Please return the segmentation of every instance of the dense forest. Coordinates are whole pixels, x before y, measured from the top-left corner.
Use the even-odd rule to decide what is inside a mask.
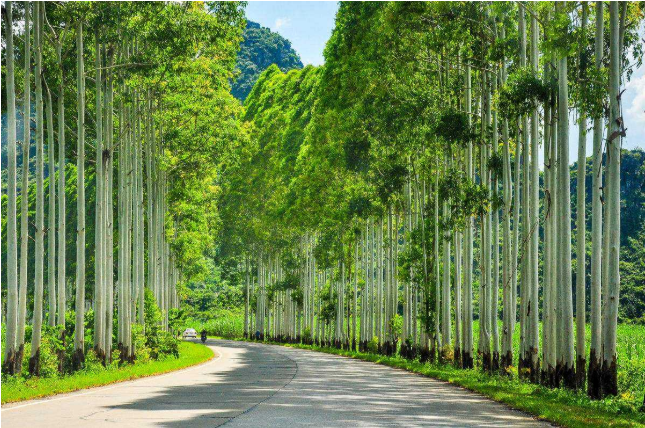
[[[242,3],[6,2],[3,7],[3,134],[2,215],[3,374],[39,374],[54,348],[58,372],[82,370],[87,355],[108,365],[116,357],[126,364],[136,360],[144,336],[154,325],[160,336],[145,343],[166,341],[182,319],[233,318],[241,312],[241,333],[248,339],[306,343],[392,355],[515,376],[532,383],[583,390],[594,399],[630,391],[629,406],[641,399],[643,361],[623,356],[619,323],[644,323],[645,303],[645,153],[620,147],[629,130],[621,115],[621,94],[643,55],[641,3],[496,2],[341,3],[322,67],[304,66],[287,40],[244,18]],[[578,144],[578,159],[568,159],[571,144]],[[575,126],[581,137],[576,143],[568,137]],[[586,144],[593,144],[593,156],[585,158]]]
[[[277,33],[254,22],[248,20],[243,34],[243,38],[237,58],[236,69],[239,73],[235,78],[232,84],[231,92],[239,101],[244,101],[262,72],[273,64],[277,65],[284,73],[292,69],[301,69],[303,65],[298,54],[291,46],[290,42]]]
[[[239,119],[240,104],[229,92],[245,22],[242,3],[6,2],[2,7],[3,51],[3,149],[2,282],[3,304],[3,372],[36,375],[58,371],[65,373],[84,368],[86,356],[109,365],[115,358],[125,363],[159,353],[164,347],[177,349],[168,330],[179,302],[177,285],[206,272],[208,250],[213,247],[218,223],[216,181],[223,155],[248,136]]]
[[[240,146],[223,173],[217,261],[230,284],[245,283],[245,335],[263,339],[312,343],[434,360],[452,361],[466,368],[476,364],[489,372],[517,367],[520,377],[554,386],[586,387],[592,397],[617,394],[616,322],[643,319],[642,257],[643,151],[621,151],[620,142],[626,127],[620,115],[620,92],[643,55],[638,29],[644,13],[637,3],[605,4],[540,3],[536,4],[483,3],[342,4],[325,54],[325,66],[284,72],[273,66],[262,74],[245,101],[243,117],[252,130],[249,145]],[[579,127],[580,141],[569,141],[569,128]],[[569,145],[578,144],[579,159],[569,159]],[[587,140],[593,144],[593,157],[585,159]],[[474,338],[473,320],[478,320],[478,338]],[[519,350],[512,346],[519,335]]]

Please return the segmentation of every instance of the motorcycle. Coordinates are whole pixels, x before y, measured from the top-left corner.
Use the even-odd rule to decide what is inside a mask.
[[[202,332],[201,335],[201,339],[202,343],[205,343],[207,339],[207,337],[206,332]]]

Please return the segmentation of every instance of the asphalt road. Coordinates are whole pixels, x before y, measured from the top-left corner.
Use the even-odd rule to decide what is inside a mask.
[[[157,427],[180,428],[227,426],[232,427],[283,427],[304,426],[321,427],[430,426],[544,427],[549,425],[456,386],[399,370],[366,362],[321,353],[260,344],[213,340],[207,343],[219,355],[210,362],[177,372],[49,398],[3,406],[1,414],[2,427],[54,428],[63,427]]]

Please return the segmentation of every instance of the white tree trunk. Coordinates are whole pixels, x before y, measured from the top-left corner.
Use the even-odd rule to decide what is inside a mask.
[[[47,89],[47,125],[48,147],[48,165],[49,183],[48,194],[48,268],[47,272],[48,280],[48,325],[53,328],[56,324],[56,304],[57,300],[56,291],[56,196],[56,185],[55,150],[53,116],[53,109],[51,92]]]
[[[16,120],[14,74],[14,56],[12,2],[8,1],[5,4],[6,10],[5,16],[6,70],[7,121],[7,135],[8,177],[7,192],[8,196],[7,207],[7,316],[2,373],[14,374],[16,351],[16,336],[18,300],[17,267],[16,194]]]
[[[60,81],[58,93],[58,162],[59,166],[58,187],[58,258],[57,281],[58,293],[57,303],[58,316],[57,323],[61,332],[61,337],[64,337],[66,305],[66,199],[66,184],[65,137],[64,91],[62,56],[62,40],[59,39],[57,46],[57,57],[59,69],[59,77]]]
[[[109,363],[112,358],[111,354],[112,348],[114,288],[114,257],[113,253],[114,249],[113,234],[114,226],[113,215],[113,158],[114,154],[113,137],[113,76],[112,72],[108,70],[105,102],[106,108],[104,113],[106,122],[105,127],[105,155],[103,161],[104,166],[105,194],[105,229],[104,233],[105,239],[105,266],[104,270],[105,304],[105,336],[104,334],[105,343],[104,347],[106,354],[106,359]],[[108,67],[112,67],[114,60],[114,54],[110,53],[108,61]]]
[[[472,368],[474,363],[473,356],[473,329],[472,322],[473,318],[472,291],[473,253],[473,219],[469,216],[466,220],[464,239],[465,239],[464,252],[464,276],[463,299],[464,308],[463,311],[463,331],[462,364],[462,368]],[[468,127],[470,128],[472,124],[472,92],[471,69],[470,64],[466,64],[466,95],[465,106],[467,115]],[[470,140],[466,149],[466,176],[469,181],[473,181],[473,144]]]
[[[617,368],[616,335],[620,285],[619,263],[620,237],[620,164],[621,137],[625,134],[620,111],[620,83],[621,69],[620,64],[621,58],[620,54],[622,41],[619,20],[619,3],[610,3],[609,7],[610,17],[610,72],[609,87],[610,109],[609,125],[607,133],[607,191],[606,232],[609,236],[608,241],[607,265],[602,268],[607,270],[607,286],[604,295],[602,329],[603,336],[602,391],[604,395],[617,395]]]
[[[574,349],[573,342],[573,315],[572,292],[571,263],[571,227],[570,184],[569,161],[569,147],[568,134],[569,130],[568,115],[567,59],[565,54],[558,59],[558,165],[558,205],[559,209],[558,222],[558,267],[559,271],[558,280],[560,309],[558,315],[561,325],[558,329],[558,336],[560,343],[557,363],[559,367],[556,372],[561,374],[565,386],[573,388],[575,384]]]
[[[539,122],[538,111],[536,107],[531,113],[530,180],[530,187],[528,196],[530,204],[529,213],[528,232],[530,236],[530,248],[527,268],[530,272],[527,293],[527,323],[528,327],[527,348],[527,362],[530,372],[529,376],[531,381],[535,383],[539,382],[540,367],[539,358],[539,303],[538,264],[539,218],[539,136],[538,132]],[[531,67],[536,76],[538,72],[538,54],[539,34],[538,23],[535,14],[531,14]]]
[[[587,120],[584,112],[581,112],[579,119],[578,155],[577,166],[577,198],[576,221],[576,344],[576,383],[578,388],[584,388],[586,366],[585,349],[586,298],[586,253],[586,222],[585,217],[586,195],[586,154]],[[587,3],[582,3],[582,19],[581,26],[583,30],[587,28]],[[586,64],[581,52],[579,68],[580,79],[584,79]]]
[[[23,123],[24,127],[23,140],[21,199],[20,228],[20,266],[18,308],[18,320],[16,336],[16,371],[21,372],[24,346],[28,284],[28,249],[29,245],[28,210],[29,168],[31,129],[31,56],[29,15],[30,3],[25,1],[25,56],[23,100]]]
[[[35,263],[34,286],[34,307],[32,329],[31,354],[29,365],[29,372],[33,375],[39,375],[40,363],[39,364],[43,310],[44,262],[44,237],[45,233],[44,220],[44,137],[42,82],[42,29],[44,9],[44,3],[35,3],[35,25],[34,29],[36,62],[35,68],[36,136],[36,213],[35,236]]]
[[[103,133],[102,92],[101,87],[102,83],[101,68],[102,64],[100,55],[101,49],[97,31],[95,35],[96,40],[95,49],[95,74],[96,96],[95,100],[96,116],[96,121],[95,188],[96,192],[95,203],[95,273],[94,296],[94,349],[100,361],[105,359],[104,338],[105,323],[104,318],[104,283],[103,272],[105,265],[104,209],[105,199],[103,160]]]
[[[592,227],[591,282],[590,299],[591,303],[590,320],[590,328],[591,338],[588,373],[588,395],[593,398],[600,398],[601,394],[601,309],[602,245],[603,221],[602,202],[602,167],[603,123],[602,117],[594,117],[592,184]],[[596,4],[595,49],[595,65],[599,70],[602,66],[603,52],[603,2],[599,0]]]

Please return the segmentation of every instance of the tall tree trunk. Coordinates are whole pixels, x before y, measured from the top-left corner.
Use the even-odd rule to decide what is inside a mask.
[[[85,294],[85,116],[85,76],[83,54],[83,23],[81,17],[78,22],[76,39],[77,49],[77,173],[77,215],[76,270],[76,300],[75,304],[76,318],[74,345],[74,354],[72,360],[72,364],[75,370],[79,369],[84,361],[84,328]]]
[[[441,355],[443,347],[440,318],[441,314],[441,296],[442,292],[441,288],[439,243],[441,238],[439,232],[439,157],[437,157],[436,164],[434,196],[434,261],[435,297],[435,312],[434,316],[435,322],[434,331],[436,347],[438,354]]]
[[[482,369],[490,372],[492,368],[491,341],[491,288],[492,278],[491,271],[493,266],[491,252],[492,231],[491,226],[491,215],[489,210],[481,215],[481,250],[480,255],[481,279],[480,308],[480,348],[482,355]],[[490,73],[486,70],[482,75],[482,92],[481,97],[482,107],[482,116],[481,139],[483,143],[480,147],[480,176],[481,182],[487,190],[487,197],[491,199],[491,174],[488,167],[490,144],[485,133],[492,126],[491,105]]]
[[[443,257],[442,268],[443,278],[441,304],[442,328],[443,348],[441,349],[442,357],[445,361],[448,358],[451,347],[452,338],[451,337],[451,245],[451,232],[449,224],[449,200],[444,198],[443,205],[443,219],[446,224],[442,231],[442,243]],[[451,160],[448,154],[445,159],[446,165],[445,173],[450,166]]]
[[[504,118],[502,130],[503,148],[503,198],[504,202],[503,211],[503,231],[502,235],[503,245],[503,266],[502,271],[503,293],[503,310],[502,343],[501,367],[502,373],[507,373],[508,368],[513,365],[513,345],[514,313],[512,309],[514,291],[512,287],[512,277],[515,273],[512,263],[511,218],[511,213],[513,184],[511,180],[510,140],[508,119]],[[502,61],[501,80],[503,86],[506,82],[507,76],[506,59]],[[502,39],[506,40],[505,28],[502,25],[501,34]]]
[[[357,348],[357,321],[358,313],[357,300],[358,289],[359,255],[358,249],[359,243],[359,235],[355,235],[354,250],[354,256],[355,268],[353,278],[353,308],[352,331],[352,339],[351,350],[356,352]]]
[[[462,242],[462,235],[461,231],[456,231],[453,236],[454,246],[454,256],[455,276],[454,280],[455,312],[455,323],[454,358],[454,362],[456,366],[460,367],[462,364],[461,347],[462,343],[462,321],[463,317],[462,310]]]
[[[105,251],[104,285],[105,289],[105,332],[104,337],[105,343],[104,347],[106,354],[106,361],[111,363],[112,357],[112,351],[114,288],[114,257],[113,253],[114,249],[113,234],[114,229],[113,212],[113,161],[114,157],[113,134],[113,74],[110,67],[112,67],[114,62],[114,53],[111,47],[108,51],[108,62],[107,81],[105,101],[105,147],[103,159],[104,168],[105,194],[105,213],[104,230],[105,241],[104,245]]]
[[[578,155],[577,168],[577,198],[576,221],[576,343],[576,383],[578,388],[584,388],[586,364],[585,353],[586,293],[585,275],[586,271],[586,226],[585,220],[586,190],[585,186],[586,176],[586,132],[587,120],[584,112],[580,112],[579,121]],[[579,78],[584,80],[586,65],[584,55],[580,51]],[[581,27],[584,31],[587,26],[587,3],[582,3],[582,20]]]
[[[138,310],[137,314],[138,316],[137,322],[143,326],[145,318],[144,310],[145,292],[145,273],[144,258],[145,254],[144,229],[143,188],[143,172],[142,149],[141,118],[141,104],[139,100],[140,95],[137,91],[135,100],[136,112],[135,146],[134,150],[135,160],[134,165],[135,169],[134,176],[134,195],[135,203],[133,232],[135,253],[134,258],[135,263],[136,291],[136,298]]]
[[[603,395],[617,395],[617,374],[616,333],[620,286],[619,265],[620,237],[620,161],[621,140],[625,133],[620,110],[621,41],[619,18],[619,3],[610,3],[609,7],[610,17],[610,59],[609,82],[610,114],[607,135],[607,197],[606,228],[605,233],[609,235],[608,240],[608,247],[607,264],[602,268],[607,270],[607,286],[604,296],[602,328],[603,338],[602,348],[603,352],[603,359],[601,377]]]
[[[554,181],[556,152],[555,147],[555,105],[552,99],[545,102],[544,109],[545,124],[544,129],[544,200],[544,273],[543,306],[542,351],[543,355],[542,364],[542,382],[547,385],[554,385],[555,363],[555,344],[556,338],[554,333],[555,317],[554,309],[555,305],[555,283],[557,279],[556,270],[554,262],[555,258],[556,246],[554,231],[556,227],[555,222],[556,218],[555,203],[556,198]],[[549,62],[545,62],[543,77],[545,84],[549,84],[552,79],[553,68]]]
[[[473,318],[472,295],[473,250],[473,219],[469,215],[466,219],[465,231],[464,260],[463,313],[463,331],[462,364],[462,368],[472,368],[474,363],[473,354],[473,333],[472,322]],[[466,93],[465,106],[467,114],[467,118],[469,129],[472,124],[471,110],[472,108],[472,93],[471,70],[470,64],[466,64]],[[469,181],[473,181],[473,146],[472,141],[469,141],[466,150],[466,176]]]
[[[62,46],[63,40],[59,37],[56,48],[59,78],[57,119],[58,123],[58,237],[57,272],[57,309],[58,313],[57,324],[59,331],[59,337],[62,344],[65,345],[65,319],[67,306],[66,301],[66,214],[66,186],[65,135],[64,94],[64,80],[62,54]],[[59,372],[62,372],[64,368],[65,352],[63,348],[59,352]]]
[[[531,241],[531,217],[530,208],[531,194],[529,169],[530,165],[530,131],[526,115],[520,117],[522,153],[521,157],[522,177],[522,182],[517,185],[518,193],[522,192],[525,196],[521,200],[521,228],[520,281],[520,343],[518,369],[520,377],[524,377],[530,373],[530,363],[531,359],[530,351],[529,300],[530,302],[529,292],[532,282],[532,276],[533,272],[530,266],[532,248]],[[520,36],[520,67],[527,67],[527,39],[525,17],[526,13],[524,4],[519,4],[518,11],[518,24]]]
[[[571,266],[571,232],[570,221],[571,217],[570,194],[569,149],[568,134],[569,130],[568,113],[567,54],[558,57],[558,201],[559,212],[558,219],[558,248],[559,256],[558,261],[559,277],[558,285],[560,290],[559,295],[560,308],[559,315],[561,326],[558,330],[558,336],[560,343],[556,370],[566,387],[575,388],[575,377],[573,331],[573,312]],[[563,4],[559,2],[555,4],[561,9]]]
[[[539,224],[539,147],[539,136],[538,132],[539,122],[538,111],[536,107],[531,113],[530,182],[530,196],[529,220],[527,224],[530,235],[530,248],[527,268],[530,272],[527,293],[527,322],[528,320],[527,361],[530,372],[529,376],[531,381],[535,383],[539,382],[540,367],[539,352],[539,311],[538,256]],[[532,12],[531,17],[531,66],[533,73],[538,74],[538,55],[539,33],[537,17]]]
[[[126,118],[124,102],[122,96],[119,103],[118,114],[119,131],[118,170],[118,190],[117,194],[118,198],[117,218],[118,230],[117,276],[118,290],[117,294],[118,300],[117,325],[118,323],[117,345],[122,359],[123,351],[123,345],[125,314],[125,302],[124,297],[125,289],[124,285],[125,281],[124,275],[125,265],[124,252],[125,254],[125,221],[124,217],[125,209],[125,188],[124,184],[125,178],[125,138],[126,126],[125,122]],[[125,92],[125,87],[123,86],[121,91]]]
[[[602,237],[603,230],[602,221],[602,153],[603,121],[601,116],[594,116],[592,187],[592,225],[591,282],[590,298],[591,302],[590,321],[591,326],[590,330],[591,338],[588,373],[588,396],[597,399],[601,397],[601,317]],[[595,66],[598,70],[602,67],[603,53],[603,1],[596,1],[595,50]]]
[[[25,2],[25,19],[24,23],[25,45],[24,70],[23,109],[23,121],[24,129],[22,145],[23,152],[22,159],[21,209],[20,218],[20,265],[17,330],[16,335],[16,372],[21,372],[24,349],[27,298],[28,288],[28,244],[29,240],[28,211],[29,165],[31,132],[31,47],[30,42],[31,38],[30,31],[30,2]]]
[[[105,199],[103,160],[103,141],[102,84],[101,68],[102,66],[100,53],[101,49],[98,29],[95,33],[95,75],[96,95],[95,99],[96,117],[96,133],[95,182],[96,195],[95,200],[95,259],[94,310],[94,327],[93,344],[97,357],[100,361],[105,361],[104,336],[105,323],[104,318],[104,285],[103,270],[105,266],[104,227],[104,209]]]
[[[520,139],[520,134],[519,129],[516,129],[516,148],[514,158],[513,180],[514,190],[512,195],[513,219],[511,259],[511,274],[510,283],[511,293],[510,312],[509,316],[510,322],[509,328],[511,343],[515,331],[517,319],[518,276],[519,267],[519,238],[521,229],[520,220],[521,186],[520,172],[522,147],[519,143]],[[522,359],[521,350],[518,354],[519,359]],[[512,354],[510,354],[511,360],[512,362]]]
[[[45,233],[44,220],[44,143],[42,82],[42,45],[43,3],[35,3],[35,26],[34,30],[35,36],[35,52],[36,56],[35,75],[36,119],[36,213],[35,236],[35,263],[34,286],[34,306],[32,330],[31,355],[29,362],[29,373],[36,376],[40,373],[40,349],[43,311],[44,249],[44,237]]]
[[[499,284],[500,280],[499,276],[499,206],[497,206],[499,182],[499,171],[495,170],[490,173],[493,199],[492,208],[492,217],[491,221],[492,229],[492,273],[490,314],[491,322],[492,346],[492,370],[495,372],[499,371],[500,363],[500,351],[498,318],[499,306]],[[497,156],[499,143],[497,110],[492,110],[492,145],[491,152],[493,156]],[[491,98],[497,91],[497,75],[491,75]]]
[[[53,112],[52,97],[49,88],[47,88],[47,125],[48,147],[48,173],[49,177],[48,200],[48,268],[47,272],[48,276],[48,325],[53,328],[56,324],[56,304],[57,300],[56,291],[56,204],[56,185],[55,150],[53,116]]]
[[[6,11],[4,15],[5,21],[6,65],[6,81],[5,79],[7,102],[7,135],[8,177],[7,192],[8,196],[7,207],[7,316],[4,350],[4,356],[2,362],[2,373],[11,374],[15,372],[17,312],[18,306],[17,263],[16,192],[16,120],[14,74],[14,56],[12,2],[8,1],[5,3]]]
[[[552,249],[550,253],[549,263],[551,267],[550,273],[551,279],[549,286],[550,288],[550,303],[549,307],[550,317],[550,323],[546,325],[551,341],[549,345],[548,360],[549,375],[548,380],[550,385],[556,387],[559,381],[557,371],[557,358],[559,346],[559,341],[557,337],[557,328],[560,323],[559,311],[561,305],[557,283],[559,279],[558,274],[558,240],[559,234],[558,223],[560,204],[558,193],[558,124],[558,119],[557,98],[555,91],[552,95],[553,101],[551,108],[551,125],[550,129],[551,155],[549,172],[550,176],[549,181],[551,189],[550,228],[551,232],[550,241]],[[557,73],[557,68],[554,59],[551,63],[552,73]]]
[[[245,308],[244,329],[244,337],[249,339],[249,311],[250,275],[249,259],[248,254],[245,258],[245,274],[246,278],[245,295]]]

